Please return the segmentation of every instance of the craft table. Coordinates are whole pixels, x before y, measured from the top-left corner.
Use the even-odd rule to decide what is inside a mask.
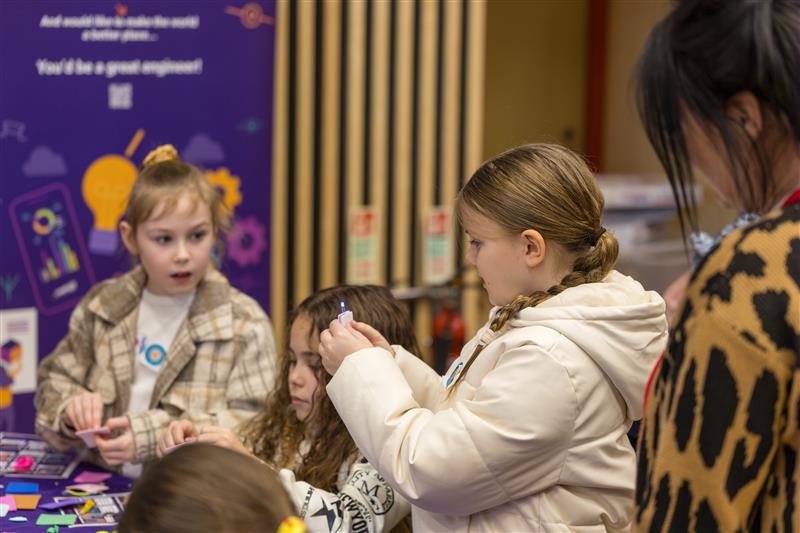
[[[65,493],[64,488],[77,482],[73,480],[85,471],[102,472],[101,468],[81,461],[67,479],[48,479],[5,476],[0,477],[0,496],[6,496],[6,489],[11,482],[30,482],[38,484],[38,492],[41,496],[36,510],[23,510],[9,511],[7,515],[0,519],[0,532],[21,533],[26,533],[30,532],[43,533],[48,530],[48,526],[37,526],[36,522],[39,515],[45,513],[57,514],[60,510],[49,510],[41,509],[40,505],[52,502],[56,496],[75,497]],[[106,494],[130,492],[133,480],[118,474],[112,474],[111,478],[101,482],[110,488],[99,496]],[[77,521],[74,526],[59,526],[59,532],[72,531],[78,533],[86,533],[104,531],[111,533],[118,529],[117,524],[96,526],[81,525]],[[27,518],[27,522],[15,522],[8,520],[15,516],[23,516]],[[86,496],[90,498],[94,496]]]

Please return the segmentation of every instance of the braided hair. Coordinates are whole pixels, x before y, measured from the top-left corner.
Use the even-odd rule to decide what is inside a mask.
[[[528,144],[511,149],[485,162],[462,188],[456,199],[457,220],[462,223],[465,212],[470,211],[488,218],[512,235],[531,229],[537,230],[545,240],[557,243],[576,256],[571,269],[557,284],[543,290],[518,296],[498,311],[485,334],[461,371],[450,391],[454,390],[485,346],[505,328],[507,323],[525,308],[532,307],[572,287],[602,281],[615,265],[619,251],[617,239],[601,225],[604,200],[593,175],[581,157],[563,146],[548,144]]]

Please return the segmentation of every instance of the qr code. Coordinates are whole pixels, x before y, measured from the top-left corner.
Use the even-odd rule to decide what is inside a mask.
[[[108,105],[109,109],[131,109],[133,106],[133,87],[131,83],[113,83],[108,85]]]

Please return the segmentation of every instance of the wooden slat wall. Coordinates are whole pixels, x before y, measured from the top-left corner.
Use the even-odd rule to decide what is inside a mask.
[[[284,337],[288,310],[314,291],[346,280],[346,225],[349,208],[372,205],[380,216],[381,235],[379,266],[383,283],[395,289],[421,285],[421,225],[426,209],[433,205],[451,205],[459,187],[480,162],[483,98],[485,0],[278,0],[277,24],[272,227],[272,316],[280,343]],[[409,305],[421,343],[425,344],[430,336],[431,304],[423,298]],[[469,331],[474,331],[480,321],[478,289],[465,290],[463,305]],[[452,260],[461,263],[460,255]]]

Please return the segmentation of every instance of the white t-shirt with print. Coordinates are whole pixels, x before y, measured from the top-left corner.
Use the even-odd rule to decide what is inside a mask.
[[[135,360],[128,413],[137,414],[148,410],[156,381],[160,371],[167,359],[169,350],[180,326],[187,316],[194,297],[194,292],[185,295],[171,296],[157,295],[144,289],[139,306],[137,328],[137,338],[135,350]],[[141,465],[127,464],[123,466],[123,474],[137,478],[141,471]]]

